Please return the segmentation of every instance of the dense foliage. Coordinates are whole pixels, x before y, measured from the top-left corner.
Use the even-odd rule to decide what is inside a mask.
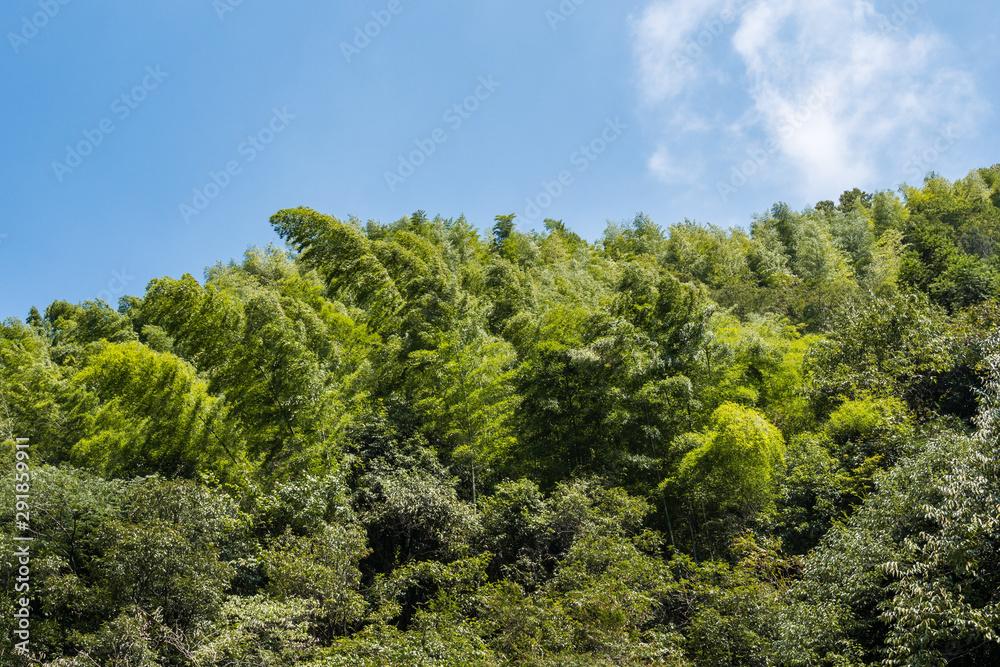
[[[340,219],[303,208],[280,211],[270,221],[289,248],[251,248],[241,261],[208,268],[204,277],[160,278],[118,304],[57,302],[0,326],[0,427],[6,480],[0,490],[0,551],[14,553],[14,437],[31,438],[31,659],[12,653],[15,563],[0,561],[0,663],[59,666],[652,665],[1000,665],[1000,335],[1000,165],[953,183],[931,174],[921,186],[871,194],[855,190],[797,213],[782,203],[741,231],[685,222],[663,229],[641,214],[590,244],[553,219],[539,232],[520,232],[513,216],[499,216],[486,238],[464,219],[430,219],[421,211],[391,224]]]

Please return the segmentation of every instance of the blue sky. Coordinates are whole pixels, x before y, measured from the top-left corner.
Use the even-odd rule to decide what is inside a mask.
[[[933,0],[880,1],[686,0],[605,2],[578,0],[291,2],[208,0],[146,3],[70,0],[7,0],[0,11],[0,77],[4,92],[0,165],[0,317],[25,316],[30,305],[141,294],[150,278],[193,273],[275,239],[267,220],[276,210],[302,205],[335,215],[391,221],[419,209],[489,227],[495,215],[516,212],[522,229],[541,228],[543,217],[559,218],[590,240],[598,238],[609,220],[629,219],[642,210],[663,226],[688,218],[738,228],[779,199],[799,209],[857,186],[871,191],[919,182],[930,169],[957,179],[973,168],[1000,162],[997,110],[1000,18],[993,4],[978,0],[953,5]]]

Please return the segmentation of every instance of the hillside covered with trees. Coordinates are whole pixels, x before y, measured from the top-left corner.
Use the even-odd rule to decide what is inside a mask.
[[[16,562],[0,560],[0,664],[219,667],[741,665],[1000,665],[1000,165],[952,182],[931,174],[921,186],[871,194],[856,190],[799,212],[779,203],[741,231],[687,221],[663,228],[642,214],[588,243],[558,219],[528,234],[511,214],[498,216],[489,236],[467,221],[414,213],[391,224],[333,217],[304,208],[279,211],[270,221],[288,248],[250,248],[241,260],[209,267],[203,277],[160,278],[118,304],[57,302],[0,325],[0,440],[4,440],[0,552],[15,553],[15,438],[31,438],[31,660],[13,654]]]

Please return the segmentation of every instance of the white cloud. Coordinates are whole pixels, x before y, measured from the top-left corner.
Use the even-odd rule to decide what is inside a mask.
[[[900,181],[906,156],[925,147],[943,128],[956,127],[967,137],[984,109],[971,76],[949,64],[949,45],[940,33],[899,30],[868,1],[820,0],[763,0],[735,4],[734,19],[710,42],[704,35],[708,25],[734,4],[672,0],[654,2],[635,23],[635,53],[640,73],[641,94],[671,136],[666,145],[676,144],[681,130],[674,118],[713,118],[719,110],[697,107],[710,93],[733,100],[745,99],[744,106],[726,110],[736,120],[717,124],[714,129],[740,146],[752,135],[770,143],[778,157],[767,168],[773,172],[783,164],[784,172],[770,174],[807,196],[825,196],[841,187],[888,187]],[[691,68],[679,67],[674,61],[700,37],[705,46]],[[669,174],[654,157],[649,163],[655,173]],[[725,67],[734,68],[724,80],[711,75]],[[745,160],[747,148],[732,150]],[[656,154],[675,154],[661,146]],[[733,161],[733,155],[708,157]],[[719,150],[708,141],[705,150]]]
[[[660,146],[648,161],[648,166],[651,172],[664,182],[692,184],[704,173],[704,165],[698,160],[685,164],[678,161],[674,158],[666,147]]]
[[[723,0],[673,0],[669,2],[657,2],[649,6],[640,19],[633,21],[636,55],[640,64],[641,89],[645,98],[650,101],[657,101],[676,95],[684,89],[685,85],[697,76],[698,48],[697,42],[690,39],[693,35],[696,39],[699,28],[710,13],[724,6]]]

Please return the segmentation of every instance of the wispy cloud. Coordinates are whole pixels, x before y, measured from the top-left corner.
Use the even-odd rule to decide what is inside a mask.
[[[666,146],[660,146],[649,159],[648,166],[651,172],[665,182],[679,182],[689,184],[693,183],[704,174],[704,166],[700,160],[696,158],[688,162],[681,162],[672,155]]]
[[[641,18],[632,22],[636,38],[635,47],[640,69],[640,83],[643,96],[647,101],[654,102],[675,96],[684,90],[687,85],[698,76],[700,56],[706,48],[697,43],[698,28],[709,15],[724,4],[721,0],[703,2],[699,0],[674,0],[670,2],[655,2],[646,9]]]
[[[666,181],[678,181],[678,174],[658,156],[679,154],[673,147],[698,117],[725,141],[703,141],[701,150],[717,154],[692,157],[696,161],[722,160],[720,171],[744,158],[742,146],[764,142],[773,146],[776,159],[769,162],[770,176],[806,196],[826,195],[835,188],[884,186],[902,180],[907,157],[947,127],[960,127],[963,136],[971,136],[986,107],[971,76],[952,63],[952,48],[942,34],[928,30],[912,33],[897,28],[890,17],[879,13],[871,2],[773,0],[698,2],[691,0],[661,0],[651,4],[633,24],[641,96],[664,128],[664,139],[653,152],[650,169]],[[718,104],[725,104],[727,121],[718,120]],[[706,168],[705,179],[712,177],[712,168]]]

